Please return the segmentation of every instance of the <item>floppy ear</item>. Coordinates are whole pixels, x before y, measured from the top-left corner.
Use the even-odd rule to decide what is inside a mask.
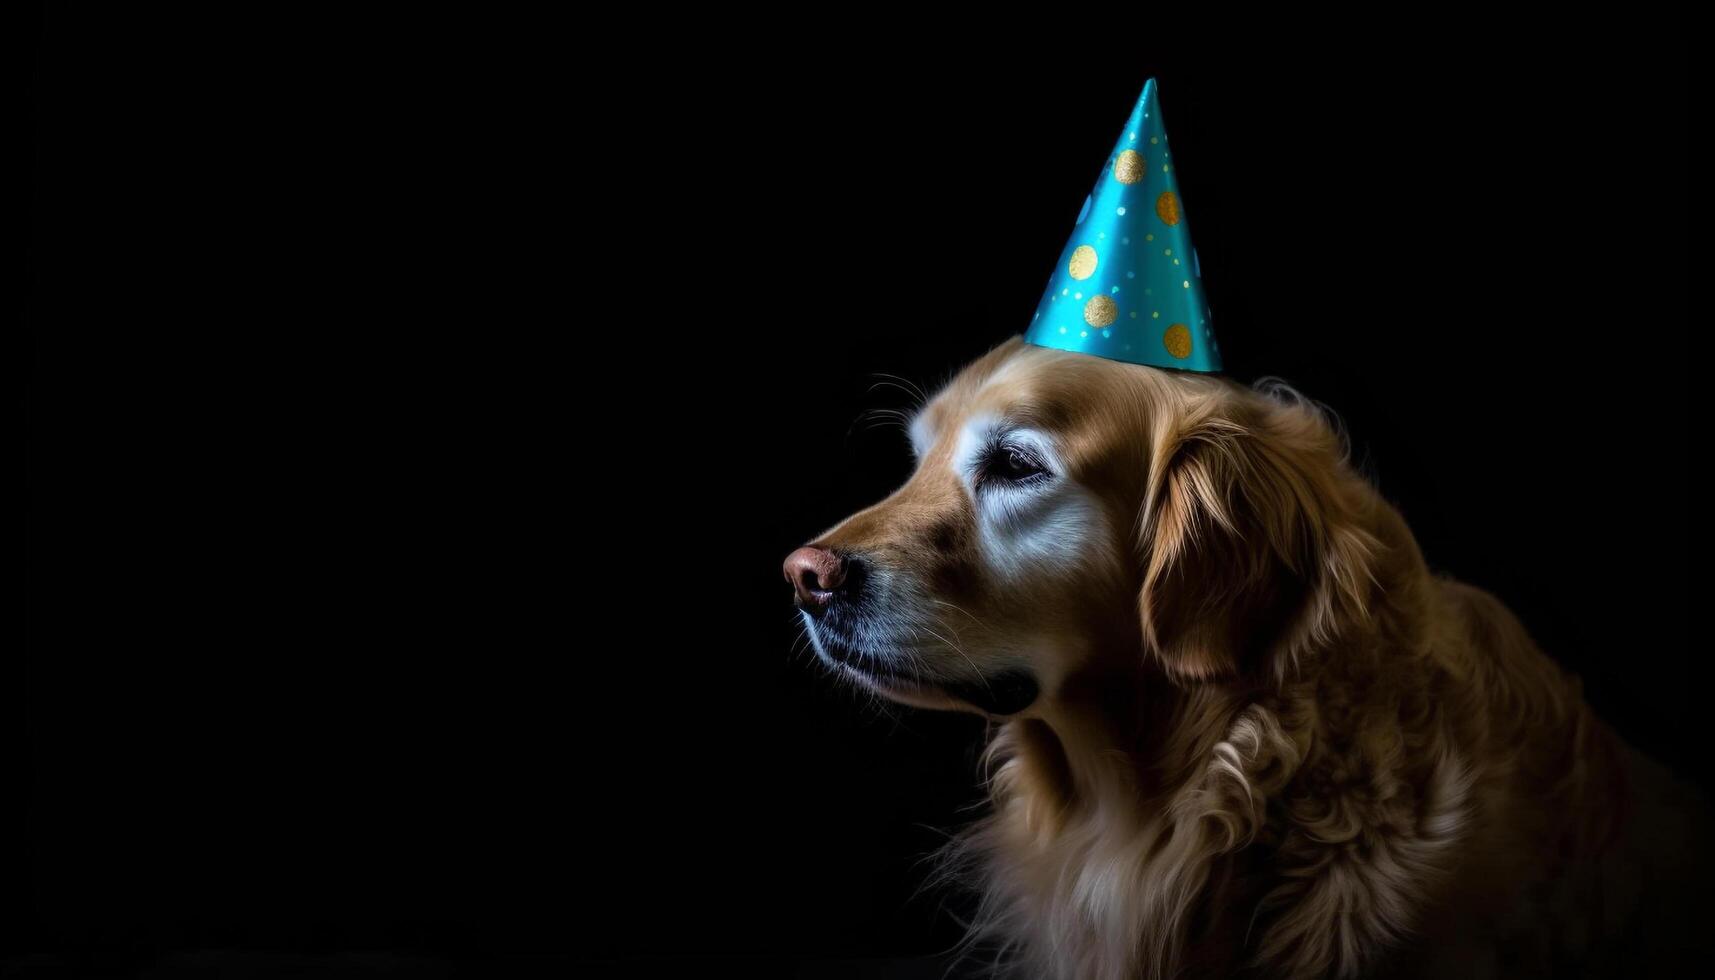
[[[1177,426],[1160,439],[1142,525],[1145,574],[1139,601],[1146,647],[1174,677],[1198,680],[1240,675],[1266,664],[1280,678],[1307,647],[1330,640],[1345,627],[1366,619],[1373,561],[1382,544],[1361,525],[1370,490],[1346,467],[1341,439],[1315,408],[1258,394],[1224,392],[1191,407]]]

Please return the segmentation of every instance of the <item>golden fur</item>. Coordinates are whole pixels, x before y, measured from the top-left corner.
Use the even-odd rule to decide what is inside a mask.
[[[1295,978],[1495,967],[1481,942],[1508,944],[1507,972],[1547,971],[1568,955],[1554,943],[1589,930],[1562,917],[1538,928],[1519,909],[1577,904],[1551,892],[1614,832],[1619,747],[1582,701],[1577,683],[1538,650],[1515,617],[1490,594],[1430,572],[1402,517],[1347,463],[1341,435],[1325,413],[1283,387],[1250,388],[1216,377],[1163,371],[1028,346],[1014,339],[971,365],[924,408],[914,427],[920,464],[904,488],[825,534],[817,545],[872,562],[901,638],[891,656],[911,666],[912,681],[840,665],[841,672],[886,696],[917,705],[970,709],[934,678],[981,684],[1001,669],[1030,670],[1042,691],[1026,709],[997,718],[987,756],[992,813],[958,836],[945,855],[945,875],[972,883],[983,897],[968,941],[1022,976],[1109,980],[1245,974]],[[975,421],[995,419],[1049,434],[1061,482],[1035,515],[983,503],[960,470]],[[1001,539],[1034,521],[1055,522],[1049,538]],[[1056,554],[1056,535],[1078,539],[1076,555]]]

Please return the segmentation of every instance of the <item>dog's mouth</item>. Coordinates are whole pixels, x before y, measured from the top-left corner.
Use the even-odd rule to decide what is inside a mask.
[[[892,699],[921,707],[945,709],[971,706],[989,715],[1011,715],[1023,710],[1035,701],[1040,692],[1039,684],[1028,670],[1010,669],[982,675],[974,679],[938,677],[863,653],[826,629],[811,627],[817,651],[853,681]]]

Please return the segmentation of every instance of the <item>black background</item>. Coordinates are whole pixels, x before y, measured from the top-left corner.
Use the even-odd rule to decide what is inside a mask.
[[[1360,463],[1412,524],[1433,566],[1499,594],[1628,738],[1709,786],[1699,658],[1688,637],[1690,368],[1686,345],[1683,48],[1676,16],[1648,5],[1516,20],[1438,5],[1424,14],[1119,21],[1102,9],[1041,9],[1006,43],[987,25],[868,21],[828,10],[801,24],[648,12],[639,21],[536,22],[414,8],[353,18],[349,10],[96,14],[54,8],[24,29],[34,174],[21,357],[28,450],[28,657],[9,660],[7,881],[24,906],[6,935],[9,968],[168,975],[183,969],[747,973],[834,974],[830,960],[928,955],[958,937],[915,862],[971,813],[980,720],[874,706],[826,680],[802,649],[777,564],[789,549],[900,483],[909,468],[903,437],[861,415],[910,404],[879,372],[931,386],[1026,323],[1082,201],[1145,78],[1155,75],[1230,375],[1283,377],[1343,416]]]

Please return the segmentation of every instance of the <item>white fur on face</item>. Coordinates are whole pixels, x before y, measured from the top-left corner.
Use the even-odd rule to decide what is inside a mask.
[[[971,419],[958,434],[951,463],[975,505],[980,540],[986,564],[1003,580],[1019,584],[1045,576],[1057,578],[1083,564],[1103,549],[1108,528],[1095,495],[1068,476],[1054,441],[1048,434],[989,415]],[[1009,447],[1022,449],[1048,469],[1049,477],[1026,487],[994,482],[978,483],[985,457]]]
[[[913,453],[919,459],[923,459],[929,452],[935,441],[934,433],[928,422],[926,412],[917,412],[908,426],[908,432]]]

